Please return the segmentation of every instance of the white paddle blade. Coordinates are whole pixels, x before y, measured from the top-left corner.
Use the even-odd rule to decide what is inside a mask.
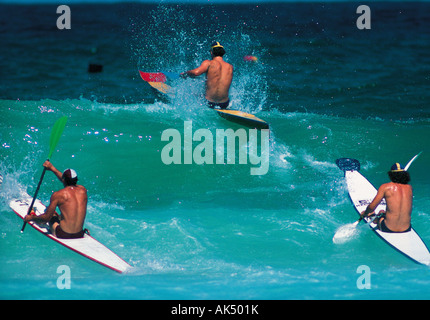
[[[404,169],[406,171],[407,171],[412,163],[422,152],[421,150],[421,152],[414,156],[407,164]]]
[[[360,221],[356,221],[356,222],[345,225],[342,226],[337,229],[335,234],[332,239],[333,243],[338,244],[344,243],[354,238],[358,233],[358,229],[356,228],[359,222]]]

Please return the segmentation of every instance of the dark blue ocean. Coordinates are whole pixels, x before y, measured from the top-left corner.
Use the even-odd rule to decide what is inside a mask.
[[[71,29],[57,29],[57,5],[0,4],[0,172],[4,178],[0,190],[0,299],[313,299],[430,299],[430,267],[415,264],[380,240],[365,224],[359,226],[357,236],[344,244],[334,244],[332,238],[337,228],[358,218],[350,202],[342,174],[334,162],[340,156],[359,159],[362,173],[377,187],[388,180],[386,172],[394,162],[406,163],[414,154],[424,151],[409,169],[415,197],[412,224],[424,241],[430,246],[430,139],[430,2],[376,2],[365,3],[371,10],[371,29],[357,28],[359,2],[212,4],[127,3],[107,4],[71,4]],[[193,131],[243,128],[220,117],[201,104],[205,78],[168,81],[178,94],[168,101],[140,78],[138,71],[179,73],[196,67],[207,58],[211,42],[220,41],[227,51],[224,59],[235,67],[230,95],[232,108],[254,114],[270,123],[268,172],[259,176],[250,174],[253,164],[164,164],[162,154],[167,142],[160,138],[167,128],[184,132],[184,123],[192,121]],[[86,225],[94,236],[132,265],[133,271],[121,275],[69,251],[28,227],[21,235],[21,220],[9,209],[9,201],[25,193],[34,194],[48,150],[52,125],[63,115],[69,120],[51,160],[59,169],[75,168],[89,195]],[[60,185],[48,171],[38,196],[45,204]],[[67,290],[57,289],[58,265],[70,266],[72,286]],[[364,265],[371,271],[370,289],[361,289],[358,268]],[[102,66],[101,72],[87,72],[90,65]],[[244,61],[249,54],[258,61]]]

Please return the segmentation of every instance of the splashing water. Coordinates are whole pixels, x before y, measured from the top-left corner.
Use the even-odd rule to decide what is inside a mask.
[[[358,221],[342,226],[337,229],[335,234],[332,239],[333,243],[337,244],[341,244],[349,241],[355,238],[358,234],[358,228],[357,230]]]
[[[226,49],[225,60],[233,65],[235,70],[234,80],[230,92],[230,99],[234,108],[253,113],[268,109],[267,98],[269,89],[267,78],[268,67],[263,58],[261,63],[251,63],[244,61],[243,57],[251,54],[262,58],[266,55],[267,51],[253,35],[255,31],[247,29],[247,24],[238,20],[236,28],[227,27],[228,16],[215,12],[211,6],[195,8],[191,8],[184,6],[175,7],[160,5],[148,14],[148,19],[135,19],[131,21],[129,28],[132,34],[132,40],[130,44],[133,57],[138,69],[153,72],[157,71],[178,73],[198,67],[204,59],[210,59],[209,48],[212,41],[220,41]],[[196,93],[197,89],[205,87],[200,82],[203,78],[192,81],[175,81],[174,85],[182,95],[176,99],[175,104],[189,105],[190,101],[185,95],[189,96],[192,91],[192,101],[196,100],[196,96],[201,95],[201,90]]]
[[[89,296],[94,299],[377,299],[430,298],[430,269],[424,269],[381,243],[365,224],[359,224],[349,237],[336,237],[337,245],[330,241],[337,228],[358,218],[348,199],[345,182],[333,159],[353,154],[364,162],[367,175],[375,182],[384,180],[384,160],[368,152],[377,145],[388,159],[406,160],[398,155],[425,151],[412,166],[415,190],[414,210],[420,235],[427,244],[430,238],[430,220],[425,218],[430,204],[430,174],[425,165],[430,161],[427,140],[417,138],[428,134],[429,112],[423,105],[430,98],[427,83],[428,30],[422,28],[429,19],[429,4],[373,4],[386,13],[380,22],[383,27],[364,35],[347,20],[332,19],[357,8],[352,3],[286,4],[206,6],[156,6],[139,4],[98,5],[97,16],[90,5],[74,6],[73,27],[67,34],[52,32],[48,38],[43,30],[51,25],[50,19],[34,28],[34,17],[49,17],[50,6],[15,7],[1,5],[0,14],[8,32],[2,33],[2,45],[14,50],[3,65],[6,82],[0,88],[0,172],[4,177],[0,189],[0,261],[0,299],[85,299]],[[225,60],[234,65],[235,71],[231,92],[232,107],[253,113],[262,109],[259,116],[271,124],[270,167],[266,176],[250,176],[249,165],[165,165],[161,160],[161,152],[168,142],[160,140],[162,132],[170,127],[182,130],[185,120],[193,120],[193,128],[239,128],[201,107],[192,95],[204,89],[204,77],[175,83],[175,88],[195,85],[195,90],[184,88],[180,97],[168,104],[156,100],[156,94],[139,77],[137,70],[181,72],[210,58],[208,46],[216,39],[226,47]],[[136,268],[136,273],[119,276],[94,263],[63,251],[61,246],[48,244],[35,229],[19,234],[22,221],[10,210],[8,200],[20,196],[21,190],[33,196],[42,171],[52,123],[64,114],[70,118],[54,156],[59,168],[73,167],[90,193],[87,222],[93,235]],[[375,290],[357,290],[357,265],[367,262],[378,277]],[[71,266],[73,290],[58,290],[55,283],[59,263]],[[44,204],[61,185],[53,174],[47,174],[39,193]],[[102,60],[106,68],[101,74],[87,74],[86,67],[90,59]],[[14,72],[14,66],[28,65],[27,52],[32,52],[29,72]],[[257,62],[243,61],[245,54],[259,57]],[[67,86],[57,86],[67,73]],[[90,54],[89,49],[97,46],[98,55]],[[378,250],[364,250],[375,245]]]

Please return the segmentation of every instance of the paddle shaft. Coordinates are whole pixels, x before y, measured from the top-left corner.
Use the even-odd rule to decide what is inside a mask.
[[[36,191],[28,210],[27,215],[29,215],[30,214],[32,209],[41,185],[43,179],[47,169],[45,166],[43,171],[37,187]],[[23,233],[27,222],[24,222],[21,231],[21,233]]]
[[[54,150],[56,147],[67,122],[67,118],[68,117],[64,116],[62,117],[56,121],[52,129],[50,139],[50,146],[48,158],[48,162],[52,155]],[[30,206],[28,210],[27,214],[30,214],[37,196],[39,190],[46,171],[47,169],[45,166],[40,179],[34,196]],[[21,234],[24,231],[26,224],[25,220],[21,230]]]

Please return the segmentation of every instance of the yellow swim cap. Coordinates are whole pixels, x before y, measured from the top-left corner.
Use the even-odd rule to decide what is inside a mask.
[[[218,42],[214,42],[211,47],[211,49],[219,47],[221,48],[225,48]]]

